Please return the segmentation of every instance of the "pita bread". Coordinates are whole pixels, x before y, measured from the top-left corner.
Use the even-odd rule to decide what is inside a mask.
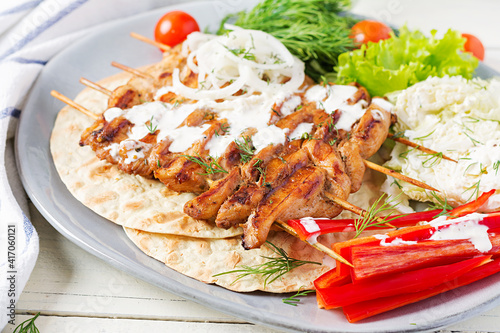
[[[317,262],[322,265],[306,264],[290,271],[271,283],[265,284],[265,277],[260,275],[252,274],[235,281],[238,277],[238,273],[234,273],[215,276],[216,274],[223,273],[246,266],[256,266],[269,261],[266,257],[273,257],[277,256],[267,244],[258,249],[246,250],[242,247],[240,238],[214,239],[204,239],[162,234],[156,234],[128,228],[124,228],[127,235],[144,253],[164,263],[169,267],[186,275],[206,283],[213,283],[231,290],[242,292],[247,292],[259,290],[276,293],[292,292],[301,289],[313,289],[313,280],[332,268],[323,264],[324,254],[296,238],[283,232],[271,232],[268,238],[269,242],[286,251],[289,257],[300,260]]]
[[[236,236],[242,234],[241,228],[222,229],[207,221],[194,219],[183,213],[183,205],[195,195],[188,193],[178,193],[168,190],[161,182],[127,174],[108,162],[99,160],[89,146],[80,147],[79,142],[82,132],[93,123],[93,120],[67,105],[60,112],[55,123],[50,142],[51,151],[56,168],[62,180],[72,194],[76,198],[86,206],[98,214],[122,226],[150,232],[208,238],[223,238]],[[86,88],[74,100],[96,114],[102,113],[107,107],[107,96],[99,92]],[[111,90],[126,83],[130,79],[130,75],[122,73],[98,82],[103,86]]]

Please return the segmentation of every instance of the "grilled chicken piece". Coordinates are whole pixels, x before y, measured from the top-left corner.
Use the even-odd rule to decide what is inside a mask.
[[[253,210],[257,207],[258,203],[262,200],[265,194],[268,190],[268,188],[256,185],[251,183],[242,186],[228,199],[223,203],[218,212],[215,222],[217,226],[225,229],[245,223]]]
[[[210,127],[203,133],[203,139],[196,141],[191,148],[185,151],[182,155],[178,154],[167,164],[163,167],[155,170],[154,175],[171,190],[179,192],[188,192],[201,193],[209,189],[209,184],[207,180],[207,172],[200,164],[193,161],[192,159],[207,158],[208,153],[205,149],[206,143],[214,136],[215,132],[221,128],[221,123],[213,120]],[[224,177],[223,173],[210,174],[212,181]]]
[[[365,113],[361,118],[357,125],[354,127],[350,141],[359,146],[361,156],[366,159],[376,153],[387,137],[389,128],[391,124],[391,114],[383,109],[372,103],[367,109]]]
[[[139,92],[127,85],[117,87],[113,92],[111,96],[108,101],[108,108],[117,107],[121,109],[125,109],[130,108],[135,105],[141,104],[141,97]]]
[[[215,218],[221,206],[226,200],[236,189],[241,184],[241,177],[239,168],[234,168],[227,176],[213,183],[209,190],[189,201],[184,206],[184,212],[193,218],[209,220]]]
[[[280,155],[284,148],[284,144],[276,144],[265,147],[256,154],[245,164],[241,167],[242,175],[243,179],[248,182],[257,181],[255,180],[259,179],[260,173],[259,168],[264,168],[270,160]]]
[[[337,151],[330,145],[320,140],[309,140],[301,146],[307,151],[309,158],[315,166],[320,168],[325,171],[328,182],[326,183],[328,192],[337,197],[346,200],[351,192],[351,180],[346,171],[341,158]]]
[[[321,170],[314,167],[304,167],[296,172],[293,176],[289,177],[284,185],[275,191],[270,192],[260,203],[255,211],[244,225],[243,245],[245,249],[250,249],[260,247],[265,241],[273,222],[282,218],[288,215],[287,210],[296,211],[302,207],[309,204],[321,193],[325,179],[324,174]]]

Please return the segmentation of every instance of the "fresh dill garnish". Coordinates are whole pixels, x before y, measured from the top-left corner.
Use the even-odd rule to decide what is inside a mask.
[[[417,150],[417,148],[412,148],[408,149],[398,155],[400,157],[398,158],[404,159],[408,159],[408,156],[407,155],[413,151]]]
[[[35,316],[31,318],[26,320],[17,326],[13,332],[14,333],[38,333],[40,332],[38,328],[37,328],[35,324],[35,320],[37,319],[40,314],[40,312],[38,312]]]
[[[354,221],[354,225],[356,233],[354,238],[358,237],[366,228],[371,227],[381,227],[385,224],[402,216],[392,216],[393,211],[400,202],[401,201],[397,201],[399,195],[391,199],[389,195],[385,200],[386,194],[382,194],[370,207],[366,212],[364,216],[359,218]],[[382,217],[379,217],[378,214],[386,211],[391,211],[390,213]],[[383,201],[382,205],[380,203]]]
[[[444,216],[448,216],[448,212],[453,209],[453,207],[447,203],[447,198],[442,199],[433,191],[429,193],[432,197],[432,199],[426,191],[426,193],[428,197],[431,201],[429,208],[432,210],[436,209],[440,209],[442,210],[440,213],[433,217],[433,219],[444,215]]]
[[[218,130],[215,130],[215,136],[219,136],[224,135],[229,131],[230,126],[227,122],[220,124],[220,134]]]
[[[404,187],[396,180],[398,179],[394,179],[392,183],[391,182],[391,187],[393,184],[396,185],[400,190]]]
[[[281,157],[277,157],[285,164],[287,163],[285,159],[284,158],[280,156]]]
[[[394,133],[392,138],[394,139],[403,138],[404,138],[404,133],[406,132],[402,131],[397,131],[399,132]]]
[[[306,264],[310,264],[321,265],[321,263],[312,261],[305,261],[289,257],[287,253],[284,249],[280,248],[267,240],[265,244],[278,256],[271,257],[267,256],[260,256],[268,261],[262,264],[251,266],[245,265],[237,266],[241,268],[213,275],[214,277],[224,275],[237,273],[238,274],[236,278],[232,283],[233,284],[244,277],[252,275],[261,275],[264,279],[264,287],[273,282],[288,272],[296,268]]]
[[[254,166],[256,170],[258,170],[261,176],[262,182],[261,181],[262,186],[270,186],[271,184],[272,183],[266,182],[266,170],[265,170],[261,167],[261,163],[264,161],[261,159],[257,159],[253,166]]]
[[[431,156],[425,160],[422,162],[422,166],[425,168],[430,168],[440,163],[443,158],[443,153],[441,152],[437,152],[431,154],[427,153],[425,154]],[[424,155],[419,155],[422,156],[426,156]]]
[[[415,142],[417,140],[421,141],[425,141],[424,140],[429,138],[435,131],[434,129],[433,131],[429,133],[426,135],[420,137],[414,138]]]
[[[281,117],[280,113],[276,110],[273,108],[272,109],[273,114],[274,113],[279,117]]]
[[[337,138],[335,138],[330,140],[329,139],[328,143],[330,146],[334,146],[337,141]]]
[[[160,159],[157,159],[157,167],[160,168],[161,168],[161,166]]]
[[[205,171],[206,172],[200,175],[207,175],[219,173],[227,173],[229,172],[224,169],[223,169],[217,161],[216,158],[211,157],[210,155],[205,159],[198,154],[196,155],[198,156],[185,155],[181,155],[179,156],[185,157],[192,162],[199,164],[200,166],[204,168]]]
[[[153,123],[154,117],[152,116],[149,122],[149,124],[146,124],[146,128],[147,128],[150,134],[154,134],[156,132],[158,125],[153,128]]]
[[[223,45],[226,49],[236,56],[238,57],[242,55],[242,58],[248,60],[254,61],[257,59],[256,58],[255,54],[250,52],[253,48],[254,47],[248,48],[250,49],[241,48],[231,49],[228,47],[224,45]]]
[[[283,298],[282,301],[283,303],[294,306],[297,306],[300,301],[299,297],[305,296],[311,293],[315,292],[315,290],[307,290],[301,291],[301,288],[303,287],[300,287],[296,294],[287,298]]]
[[[328,77],[330,81],[334,81],[333,69],[337,64],[339,54],[354,49],[354,41],[349,37],[351,28],[358,20],[346,15],[337,15],[342,11],[347,10],[351,0],[263,0],[250,11],[244,11],[228,16],[222,20],[218,34],[223,34],[227,31],[223,27],[226,22],[231,21],[236,25],[247,29],[262,30],[272,35],[282,42],[293,54],[306,63],[306,74],[318,81],[323,74]]]
[[[241,160],[242,163],[246,163],[251,160],[254,154],[255,150],[255,149],[249,137],[247,136],[242,137],[243,141],[241,141],[237,139],[234,141],[237,146],[237,147],[240,152],[240,156]]]
[[[500,160],[496,161],[493,165],[493,170],[495,170],[495,175],[497,175],[499,168],[500,164]]]
[[[303,107],[303,105],[300,105],[296,107],[295,111],[298,111],[302,109]]]
[[[478,180],[478,181],[468,188],[461,193],[463,193],[467,192],[471,190],[473,190],[472,194],[471,195],[467,200],[467,202],[469,201],[475,196],[476,201],[479,196],[479,188],[481,180]]]

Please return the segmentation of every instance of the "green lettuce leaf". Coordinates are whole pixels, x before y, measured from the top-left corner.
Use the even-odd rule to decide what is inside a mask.
[[[468,79],[472,78],[473,73],[478,64],[478,60],[470,54],[462,52],[465,41],[461,36],[459,32],[450,30],[440,40],[435,37],[436,31],[431,31],[431,37],[427,37],[419,31],[410,31],[405,26],[399,30],[399,35],[376,43],[371,42],[354,51],[344,53],[339,56],[337,69],[338,73],[337,83],[344,84],[351,82],[357,82],[366,88],[372,96],[382,96],[390,92],[404,89],[431,76],[451,76],[460,75]]]

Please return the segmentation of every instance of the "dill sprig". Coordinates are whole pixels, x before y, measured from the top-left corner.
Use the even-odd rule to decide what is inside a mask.
[[[287,298],[283,298],[282,301],[283,303],[294,306],[297,306],[300,301],[299,297],[305,296],[311,293],[315,292],[315,290],[309,290],[301,291],[301,288],[303,287],[300,287],[296,294]]]
[[[471,186],[465,190],[464,189],[463,193],[467,192],[471,190],[473,190],[472,194],[471,195],[467,200],[468,203],[475,195],[475,197],[476,201],[479,196],[479,188],[481,181],[482,180],[479,180]]]
[[[34,317],[26,320],[17,326],[13,332],[14,333],[38,333],[40,332],[38,328],[37,328],[35,324],[35,320],[37,319],[40,314],[40,312],[38,312]]]
[[[235,19],[235,25],[248,29],[262,30],[272,35],[282,42],[291,52],[306,63],[306,73],[314,79],[318,80],[323,75],[334,79],[333,67],[337,65],[338,55],[354,48],[353,40],[349,38],[350,28],[358,21],[351,17],[338,15],[340,11],[344,11],[350,6],[350,0],[263,0],[249,12],[242,11],[236,14],[230,15],[223,19],[218,34],[226,33],[223,26],[228,20]]]
[[[429,193],[432,197],[432,199],[426,191],[426,193],[429,198],[431,201],[431,203],[429,207],[431,210],[434,209],[439,209],[443,210],[440,213],[432,218],[436,218],[442,216],[448,216],[448,212],[453,209],[453,207],[447,203],[447,198],[442,199],[433,191]]]
[[[371,227],[383,227],[383,225],[402,216],[392,216],[394,208],[401,203],[397,201],[400,194],[395,197],[391,199],[388,195],[386,199],[386,194],[382,194],[370,207],[366,212],[364,216],[359,218],[354,221],[354,225],[356,233],[354,238],[358,237],[366,228]],[[390,213],[384,216],[377,216],[381,213],[386,211],[391,211]],[[380,203],[383,201],[382,205]]]
[[[217,161],[216,158],[211,157],[210,155],[205,159],[198,154],[197,155],[196,157],[191,155],[182,155],[180,156],[185,157],[192,162],[199,164],[200,166],[204,168],[205,171],[206,172],[200,175],[207,175],[219,173],[227,173],[229,172],[224,169],[223,169]]]
[[[262,180],[261,184],[263,185],[261,186],[269,186],[272,184],[268,182],[266,182],[266,170],[261,167],[261,163],[264,161],[261,159],[257,159],[253,166],[254,166],[256,170],[258,170],[261,176]]]
[[[426,160],[422,162],[422,166],[425,168],[431,168],[436,165],[440,163],[443,158],[443,153],[441,152],[437,152],[435,153],[426,153],[419,156],[427,156],[425,155],[431,156],[426,159]]]
[[[249,137],[247,136],[242,137],[243,141],[236,139],[235,142],[240,153],[241,162],[244,163],[248,163],[246,162],[250,161],[254,154],[255,150],[255,149]]]
[[[268,241],[266,241],[266,245],[278,256],[273,257],[265,256],[260,256],[268,261],[262,264],[252,266],[242,265],[237,269],[213,275],[214,277],[224,275],[237,273],[238,274],[236,278],[231,284],[235,283],[246,276],[255,275],[259,275],[264,278],[264,287],[273,282],[288,272],[296,268],[306,264],[310,264],[321,265],[321,263],[312,261],[305,261],[289,257],[287,253],[284,249],[280,248]]]
[[[495,175],[497,175],[500,165],[500,160],[496,161],[493,165],[493,170],[495,170]]]
[[[153,128],[152,124],[153,124],[154,117],[152,116],[149,122],[149,124],[146,124],[146,128],[147,128],[150,134],[154,134],[156,132],[158,125]]]

